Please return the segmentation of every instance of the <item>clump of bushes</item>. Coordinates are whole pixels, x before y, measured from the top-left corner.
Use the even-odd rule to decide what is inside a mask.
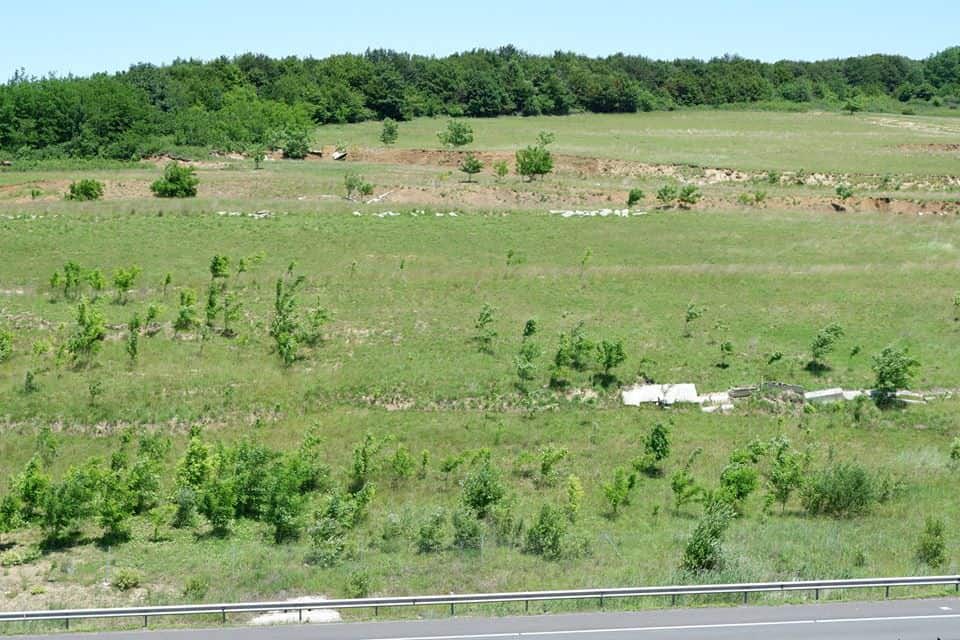
[[[864,467],[853,463],[835,463],[817,471],[803,488],[801,495],[803,506],[810,515],[825,515],[837,518],[847,518],[867,514],[879,500],[881,496],[879,484]]]
[[[165,166],[163,177],[151,184],[151,190],[156,197],[169,198],[178,198],[195,197],[197,193],[197,186],[200,180],[196,177],[194,168],[174,161]]]
[[[73,182],[69,186],[69,192],[66,194],[65,199],[75,201],[92,201],[100,199],[103,195],[104,189],[103,183],[93,179],[83,179]]]

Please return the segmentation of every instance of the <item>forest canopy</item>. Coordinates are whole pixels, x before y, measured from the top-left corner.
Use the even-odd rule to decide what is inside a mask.
[[[807,102],[838,106],[876,97],[906,103],[921,101],[954,106],[960,101],[960,47],[949,48],[922,61],[888,54],[810,62],[784,61],[768,63],[728,55],[706,61],[694,59],[663,61],[621,54],[598,59],[561,51],[549,56],[531,55],[509,46],[494,50],[476,50],[438,58],[381,50],[316,59],[290,57],[279,59],[252,53],[209,61],[177,60],[166,66],[139,63],[122,72],[84,77],[29,77],[21,71],[0,88],[0,156],[21,158],[82,157],[133,159],[176,148],[201,148],[242,152],[254,146],[275,146],[318,125],[388,118],[402,120],[423,116],[561,115],[576,111],[604,113],[662,110],[693,106],[761,105],[786,108]]]

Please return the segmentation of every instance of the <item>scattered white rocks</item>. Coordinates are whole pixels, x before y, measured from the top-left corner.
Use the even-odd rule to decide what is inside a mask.
[[[261,210],[251,213],[246,213],[238,211],[217,211],[215,215],[229,217],[246,217],[256,219],[263,219],[273,217],[274,214],[268,210]]]
[[[605,209],[595,210],[550,210],[549,213],[555,215],[559,215],[564,218],[579,217],[609,217],[609,216],[626,218],[626,217],[647,215],[647,211],[635,211],[633,212],[629,209]]]
[[[367,215],[378,218],[398,217],[402,215],[408,215],[412,217],[428,216],[428,211],[421,209],[417,209],[404,213],[390,210],[366,214],[356,210],[352,212],[352,215],[359,217]],[[447,212],[434,212],[434,217],[457,217],[461,214],[455,211]]]
[[[300,622],[309,623],[324,623],[341,621],[341,617],[338,611],[331,609],[320,609],[318,610],[303,610],[302,614],[296,610],[286,611],[281,610],[268,612],[257,616],[250,620],[249,624],[255,626],[265,626],[285,624],[295,624]],[[285,601],[294,604],[306,602],[315,602],[325,598],[319,597],[306,596]]]

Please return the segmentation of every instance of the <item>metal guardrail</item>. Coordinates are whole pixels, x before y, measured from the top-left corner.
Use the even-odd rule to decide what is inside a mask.
[[[143,617],[145,627],[150,617],[183,615],[218,614],[225,623],[228,613],[298,612],[301,620],[304,611],[337,609],[371,608],[376,612],[381,608],[449,605],[451,614],[455,613],[455,605],[514,602],[524,602],[527,609],[530,602],[545,601],[598,599],[602,608],[605,599],[632,597],[670,597],[674,605],[678,596],[725,594],[742,594],[745,604],[751,593],[789,592],[800,591],[814,592],[817,601],[822,590],[884,588],[884,597],[889,597],[891,587],[952,585],[960,593],[960,575],[938,576],[804,581],[651,587],[636,587],[500,593],[460,594],[282,602],[261,602],[173,605],[146,607],[0,612],[0,622],[50,621],[65,621],[68,629],[70,620]]]

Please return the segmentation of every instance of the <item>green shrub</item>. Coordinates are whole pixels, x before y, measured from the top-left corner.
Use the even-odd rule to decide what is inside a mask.
[[[302,130],[297,130],[287,133],[283,148],[283,157],[289,159],[304,159],[309,152],[309,137],[307,132]]]
[[[563,542],[567,529],[567,521],[563,512],[560,508],[545,503],[531,526],[527,531],[526,538],[525,551],[552,560],[559,559],[563,553]]]
[[[445,130],[437,134],[442,144],[455,148],[469,144],[474,141],[474,137],[472,128],[464,122],[450,119]]]
[[[553,170],[553,158],[551,152],[543,145],[538,144],[521,149],[516,152],[516,167],[517,173],[531,181],[537,177],[541,177],[549,173]]]
[[[139,587],[141,583],[141,576],[137,571],[130,569],[119,569],[115,571],[110,583],[112,587],[120,591],[128,591]]]
[[[925,523],[925,527],[920,537],[916,552],[917,560],[933,568],[938,568],[946,563],[946,544],[944,538],[944,524],[942,520],[928,517]]]
[[[686,544],[681,562],[681,569],[693,574],[700,574],[721,569],[724,564],[724,558],[722,545],[725,532],[735,514],[729,506],[721,502],[714,502],[708,506]]]
[[[193,167],[182,165],[177,162],[171,162],[165,166],[163,177],[151,184],[151,190],[156,197],[169,198],[178,198],[195,197],[197,193],[197,186],[199,182]]]
[[[682,187],[677,195],[677,200],[681,207],[687,208],[697,203],[701,199],[702,195],[699,189],[696,185],[689,184]]]
[[[676,186],[671,184],[667,184],[657,190],[656,197],[661,204],[661,206],[666,207],[671,206],[677,198],[678,194],[678,190]]]
[[[642,201],[645,195],[641,189],[637,188],[632,188],[628,194],[627,202],[626,203],[627,207],[632,207]]]
[[[835,190],[836,195],[843,201],[844,201],[852,197],[854,194],[853,188],[846,184],[838,184]]]
[[[344,180],[347,198],[352,200],[357,196],[367,196],[372,194],[374,189],[374,185],[364,180],[363,176],[355,173],[346,173]]]
[[[620,506],[629,504],[629,494],[636,484],[636,475],[627,473],[625,469],[621,467],[614,468],[614,474],[612,480],[602,486],[604,496],[610,509],[610,515],[616,518]]]
[[[462,507],[454,511],[452,518],[453,530],[453,543],[455,547],[465,550],[473,550],[480,549],[482,543],[483,533],[481,524],[477,518],[475,512],[465,507]]]
[[[369,597],[371,590],[371,577],[369,573],[361,568],[350,573],[347,578],[345,591],[348,598],[364,598]]]
[[[420,526],[418,530],[416,546],[419,553],[423,554],[440,552],[445,546],[446,533],[445,529],[446,517],[443,509],[437,509],[427,517],[427,518]]]
[[[810,515],[825,515],[838,518],[858,516],[869,512],[878,499],[876,482],[866,469],[856,464],[846,463],[835,463],[816,472],[803,488],[801,497],[804,507]]]
[[[585,495],[582,483],[578,476],[572,474],[568,476],[566,486],[566,502],[565,506],[568,519],[571,523],[575,523],[578,519]]]
[[[386,118],[383,120],[380,138],[381,142],[386,145],[392,145],[398,140],[398,126],[396,121],[391,118]]]
[[[661,423],[656,423],[644,439],[644,454],[634,462],[634,468],[650,477],[659,477],[663,473],[660,463],[668,457],[670,452],[669,429]]]
[[[29,564],[41,558],[43,554],[42,550],[37,546],[29,546],[22,549],[16,548],[12,548],[5,551],[0,554],[0,566],[5,567],[11,567]]]
[[[104,189],[103,183],[93,179],[83,179],[78,181],[72,182],[69,186],[69,192],[66,194],[65,199],[75,201],[92,201],[100,199],[103,195]]]
[[[197,577],[191,577],[185,584],[182,594],[187,603],[199,603],[205,598],[209,588],[209,583],[205,578]]]
[[[506,161],[500,160],[493,164],[494,173],[498,181],[507,176],[509,172],[509,167]]]
[[[474,512],[478,518],[484,518],[487,514],[489,509],[503,498],[505,491],[500,472],[492,463],[489,458],[485,458],[478,467],[469,474],[463,481],[462,494],[462,502]]]
[[[13,333],[5,329],[0,329],[0,363],[8,360],[12,357],[13,349]]]

